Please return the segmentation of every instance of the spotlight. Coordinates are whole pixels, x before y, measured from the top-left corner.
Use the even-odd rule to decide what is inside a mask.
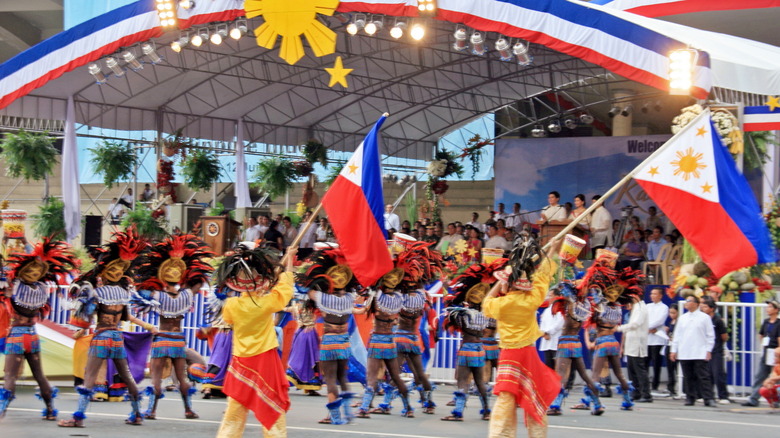
[[[472,54],[476,55],[481,56],[485,54],[485,49],[484,40],[481,34],[475,31],[470,37],[470,41],[472,45]]]
[[[410,31],[410,34],[413,39],[417,41],[421,40],[424,37],[425,33],[425,29],[422,25],[418,23],[413,25]]]
[[[633,109],[633,105],[632,104],[628,104],[622,109],[621,114],[622,116],[627,117],[632,114]]]
[[[124,75],[126,71],[122,69],[119,65],[119,63],[116,58],[112,57],[108,57],[105,61],[106,66],[111,69],[116,77],[120,77]]]
[[[418,10],[421,14],[428,15],[435,15],[437,7],[436,6],[435,0],[418,0]]]
[[[646,102],[642,105],[641,110],[641,112],[645,114],[646,114],[649,112],[651,104],[651,102]]]
[[[552,133],[557,133],[561,132],[562,128],[559,120],[554,120],[550,122],[550,123],[547,127],[548,131]]]
[[[95,79],[98,84],[103,84],[107,82],[107,79],[103,73],[100,67],[97,63],[90,63],[88,66],[89,73],[93,75]]]
[[[349,24],[346,28],[347,33],[354,36],[355,35],[361,30],[365,27],[365,20],[361,19],[359,19]]]
[[[498,53],[501,61],[510,61],[513,59],[513,55],[510,49],[510,44],[505,38],[501,37],[495,43],[495,49]]]
[[[669,86],[671,95],[689,95],[692,84],[693,71],[698,53],[695,50],[683,49],[674,51],[669,54]]]
[[[212,44],[217,45],[221,44],[224,38],[228,36],[228,31],[226,27],[222,27],[224,28],[219,28],[211,35],[210,40]]]
[[[460,52],[466,51],[468,49],[467,38],[467,33],[465,29],[461,27],[462,28],[457,28],[453,35],[455,40],[453,45],[453,49]]]
[[[564,119],[564,126],[568,129],[572,130],[576,128],[577,126],[577,122],[575,118],[573,117],[568,117]]]
[[[582,113],[579,118],[582,123],[590,125],[594,122],[594,118],[591,114],[587,113]]]
[[[198,31],[192,38],[191,42],[194,46],[199,47],[206,41],[209,40],[209,34],[208,29],[204,28]]]
[[[529,46],[528,46],[522,42],[517,42],[513,47],[513,53],[515,56],[519,65],[525,66],[530,65],[533,61],[533,57],[529,53]]]
[[[152,64],[157,64],[163,60],[157,53],[153,44],[148,42],[141,45],[141,49],[144,54],[148,57]]]
[[[406,29],[406,23],[402,22],[397,22],[394,26],[390,31],[390,36],[395,39],[400,39],[403,35],[404,29]]]
[[[546,133],[542,126],[543,125],[538,124],[534,126],[534,127],[531,131],[532,138],[533,137],[538,138],[545,137]]]
[[[608,115],[610,118],[614,118],[616,116],[621,113],[621,109],[619,107],[615,106],[614,106],[609,110]]]
[[[195,7],[195,2],[191,0],[182,0],[180,1],[179,2],[179,6],[184,9],[187,10],[191,9]]]
[[[365,33],[372,36],[382,29],[383,27],[383,22],[378,20],[374,21],[372,21],[367,23],[364,28]]]
[[[160,20],[160,25],[164,28],[171,27],[176,24],[176,16],[174,10],[175,10],[173,0],[156,0],[158,16]]]
[[[129,51],[126,51],[121,54],[121,56],[134,72],[144,68],[143,65],[138,61],[133,53]]]
[[[235,27],[231,29],[229,34],[231,38],[235,40],[239,40],[242,36],[246,34],[247,30],[247,25],[246,21],[237,21]]]
[[[179,53],[190,41],[190,39],[188,35],[181,35],[179,39],[178,40],[171,43],[171,48],[174,52]]]

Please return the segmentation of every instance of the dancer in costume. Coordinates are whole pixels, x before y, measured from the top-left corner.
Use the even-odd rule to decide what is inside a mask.
[[[216,272],[218,285],[223,285],[240,292],[242,296],[227,298],[222,313],[222,319],[233,327],[233,355],[225,382],[223,391],[229,398],[217,438],[240,438],[243,434],[248,413],[251,409],[262,426],[265,437],[286,437],[286,413],[290,406],[287,382],[283,365],[277,351],[278,343],[274,327],[274,314],[282,310],[293,296],[293,264],[297,250],[294,246],[287,249],[285,272],[277,274],[278,252],[261,248],[252,250],[241,245],[232,255],[226,256]]]
[[[322,384],[319,368],[320,339],[316,330],[317,308],[315,300],[310,299],[307,294],[296,293],[290,305],[284,310],[292,313],[298,325],[292,341],[290,355],[288,361],[287,377],[291,384],[308,395],[315,396],[321,395],[316,391],[321,390]]]
[[[347,373],[350,354],[350,344],[348,330],[348,321],[352,314],[364,313],[365,309],[355,309],[356,291],[359,286],[338,245],[326,244],[320,247],[305,261],[308,265],[305,271],[297,276],[297,281],[301,288],[308,291],[308,295],[322,315],[324,322],[324,333],[319,349],[319,366],[327,385],[328,401],[326,405],[328,416],[320,421],[321,424],[344,424],[350,422],[353,416],[351,410],[350,401],[355,395],[349,391],[349,385]]]
[[[515,437],[517,432],[517,407],[523,407],[529,437],[539,438],[546,437],[547,427],[546,408],[555,397],[560,387],[560,377],[540,360],[535,344],[541,334],[536,317],[536,312],[543,302],[553,274],[556,270],[556,263],[549,258],[543,258],[537,245],[532,239],[525,237],[520,239],[510,255],[508,266],[495,274],[499,281],[488,294],[482,304],[485,315],[497,319],[501,350],[494,394],[498,396],[490,417],[489,438]]]
[[[223,388],[224,381],[232,354],[232,326],[224,321],[222,314],[225,302],[229,297],[238,296],[239,292],[223,285],[215,286],[213,293],[207,297],[207,322],[211,324],[211,327],[202,328],[200,333],[213,332],[213,339],[210,345],[211,354],[205,368],[190,367],[190,375],[194,376],[196,381],[202,383],[203,399],[210,399],[214,397],[224,397]]]
[[[153,337],[150,366],[152,385],[145,390],[149,400],[148,408],[144,413],[145,418],[155,420],[158,401],[164,397],[162,382],[163,373],[170,358],[184,406],[184,414],[186,419],[196,419],[200,417],[192,410],[190,387],[187,377],[186,342],[182,327],[183,318],[193,310],[194,296],[200,289],[213,269],[204,259],[215,256],[197,236],[187,234],[170,236],[153,246],[147,255],[145,261],[139,268],[137,276],[137,292],[133,298],[133,304],[139,313],[155,312],[159,317],[159,330]]]
[[[498,359],[500,355],[500,350],[499,343],[496,337],[497,327],[497,321],[493,318],[488,318],[487,325],[483,331],[482,337],[481,339],[485,353],[485,357],[486,361],[484,373],[485,373],[484,381],[488,382],[493,381],[494,371],[498,366]]]
[[[85,372],[84,385],[76,388],[79,395],[78,409],[73,413],[72,419],[62,420],[57,424],[61,427],[83,427],[86,411],[94,391],[96,379],[103,363],[108,359],[112,359],[118,373],[127,386],[132,408],[131,414],[125,422],[130,425],[141,425],[143,420],[140,410],[140,395],[135,381],[131,375],[124,346],[122,332],[117,328],[122,321],[131,320],[151,331],[152,326],[131,316],[129,310],[132,282],[128,274],[134,270],[139,255],[149,245],[140,239],[135,229],[132,228],[125,232],[115,232],[109,244],[98,250],[94,268],[75,280],[71,287],[70,296],[75,300],[70,324],[82,328],[90,327],[94,315],[98,318],[94,337],[91,341]]]
[[[368,343],[367,376],[367,382],[362,402],[358,410],[357,417],[362,418],[370,418],[369,413],[389,415],[392,407],[390,403],[397,394],[401,397],[403,405],[401,416],[409,418],[414,418],[414,410],[409,403],[408,390],[400,375],[400,366],[393,328],[397,323],[399,314],[404,306],[404,297],[397,289],[404,277],[404,269],[394,268],[380,279],[378,289],[370,299],[369,309],[374,315],[373,329]],[[384,382],[385,399],[376,409],[370,409],[371,404],[378,389],[378,374],[383,364],[394,385]],[[414,247],[427,249],[430,244],[421,242],[412,244]]]
[[[592,368],[592,378],[595,382],[601,377],[604,367],[611,368],[620,383],[620,388],[623,398],[621,410],[631,410],[634,404],[631,398],[632,387],[623,375],[620,360],[620,345],[614,335],[618,327],[622,322],[622,313],[621,306],[633,303],[642,297],[643,291],[640,283],[641,279],[640,272],[629,268],[617,272],[613,269],[615,257],[614,253],[601,250],[593,264],[588,270],[579,287],[580,291],[587,291],[595,307],[591,321],[597,328],[596,346]],[[590,398],[584,398],[581,406],[573,407],[589,407],[591,402]]]
[[[463,414],[468,396],[469,378],[472,377],[477,388],[482,408],[480,412],[482,420],[490,420],[489,396],[484,379],[485,353],[482,341],[482,335],[488,324],[488,318],[480,311],[482,302],[495,279],[493,273],[504,266],[506,259],[500,259],[490,264],[476,264],[471,266],[462,274],[452,280],[451,295],[447,297],[447,316],[444,324],[444,328],[454,328],[461,332],[462,340],[457,356],[457,368],[456,373],[458,390],[454,392],[455,406],[450,415],[442,418],[443,421],[463,421]]]
[[[436,405],[432,399],[433,388],[426,374],[423,366],[422,357],[423,348],[419,333],[420,320],[428,302],[428,296],[423,286],[442,277],[443,260],[440,253],[431,249],[431,243],[415,243],[398,255],[395,264],[397,269],[403,270],[403,277],[398,286],[403,295],[403,303],[394,340],[396,344],[399,357],[406,362],[413,374],[415,382],[420,388],[420,400],[425,414],[434,414]]]
[[[57,397],[58,389],[51,386],[43,372],[40,343],[35,327],[39,317],[45,317],[49,310],[49,291],[45,281],[56,281],[57,274],[65,274],[79,263],[69,249],[67,243],[44,238],[29,254],[16,253],[11,255],[8,261],[10,286],[6,287],[0,298],[0,313],[6,312],[11,319],[5,346],[5,367],[4,386],[0,390],[0,420],[4,417],[9,404],[14,398],[17,377],[23,362],[27,362],[40,390],[37,396],[46,404],[41,416],[45,420],[53,421],[57,419],[57,411],[54,407],[53,399]]]

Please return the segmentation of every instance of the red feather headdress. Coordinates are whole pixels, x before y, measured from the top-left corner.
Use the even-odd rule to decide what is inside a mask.
[[[57,275],[62,275],[66,274],[74,268],[79,266],[80,262],[71,251],[70,246],[64,241],[54,240],[50,237],[45,237],[43,240],[35,245],[31,253],[13,253],[8,259],[7,263],[9,270],[8,279],[12,280],[16,278],[21,270],[30,263],[37,260],[47,265],[47,269],[40,281],[57,281]]]

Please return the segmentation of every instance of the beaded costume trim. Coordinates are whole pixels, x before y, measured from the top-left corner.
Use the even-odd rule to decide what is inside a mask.
[[[119,286],[101,286],[94,290],[99,303],[105,305],[125,305],[129,304],[131,295],[129,291]]]
[[[173,296],[165,292],[158,292],[158,300],[161,304],[157,310],[158,315],[167,318],[173,318],[185,315],[193,310],[193,293],[188,289],[181,289],[177,295]]]
[[[485,315],[478,311],[474,309],[468,309],[468,318],[467,329],[472,330],[479,331],[483,330],[487,327],[488,323],[488,319]]]
[[[414,312],[423,310],[425,306],[425,298],[424,294],[417,291],[414,291],[403,295],[403,309],[410,312]]]
[[[14,304],[27,309],[36,310],[42,308],[48,301],[49,295],[47,292],[45,283],[37,282],[31,286],[21,282],[17,281],[14,286],[12,298]]]
[[[386,314],[398,314],[404,306],[404,296],[398,291],[389,294],[379,291],[376,296],[375,300],[377,309]]]
[[[318,309],[323,312],[334,315],[343,316],[352,314],[356,297],[356,293],[350,293],[340,296],[324,293],[320,291],[316,291],[315,301]]]

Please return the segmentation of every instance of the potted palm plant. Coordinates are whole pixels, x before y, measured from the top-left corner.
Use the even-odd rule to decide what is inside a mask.
[[[57,163],[57,150],[53,147],[54,139],[46,134],[34,134],[21,130],[17,133],[6,133],[1,145],[2,149],[0,156],[7,166],[7,175],[13,178],[23,177],[27,181],[31,180],[38,181],[44,180],[44,200],[48,197],[49,188],[48,177]]]

